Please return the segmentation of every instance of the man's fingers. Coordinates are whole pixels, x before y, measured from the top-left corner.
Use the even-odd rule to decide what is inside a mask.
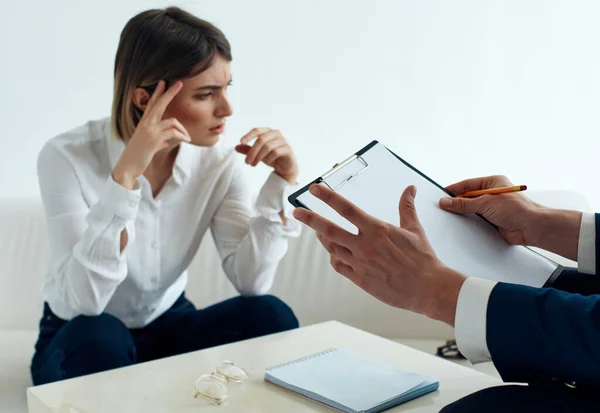
[[[377,220],[367,214],[351,202],[334,191],[321,185],[316,184],[311,186],[309,190],[312,195],[326,203],[343,217],[356,226],[362,232],[368,232],[373,227]]]
[[[354,271],[352,267],[341,260],[331,255],[330,259],[330,263],[334,270],[340,274],[343,275],[355,283],[354,279],[358,279],[358,275]]]
[[[472,199],[464,198],[442,198],[439,203],[440,207],[445,210],[451,212],[459,214],[469,214],[482,213],[482,205],[481,200],[485,199],[486,195],[484,197]]]
[[[405,190],[401,196],[399,204],[400,223],[400,227],[407,230],[411,231],[421,229],[422,227],[419,220],[414,202],[417,190],[415,186],[409,186]]]
[[[301,208],[296,208],[293,213],[294,217],[299,221],[313,229],[318,233],[321,233],[334,242],[343,246],[348,247],[351,245],[355,236],[349,232],[341,228],[330,221],[311,211]]]
[[[505,186],[512,186],[512,184],[507,177],[499,175],[492,176],[469,179],[447,186],[445,189],[455,196],[459,196],[469,191],[479,190]]]
[[[169,104],[182,88],[183,84],[180,80],[171,85],[165,93],[158,97],[156,101],[150,110],[149,116],[154,120],[158,122],[158,121],[162,120],[165,111]],[[158,91],[158,87],[155,93],[156,95]]]
[[[347,263],[351,262],[354,257],[351,251],[347,248],[332,241],[321,233],[317,233],[317,237],[320,242],[329,253],[331,255],[342,260]]]
[[[357,274],[353,267],[344,262],[343,261],[332,256],[330,259],[330,264],[336,272],[342,275],[363,290],[370,294],[372,293],[369,289],[369,285],[365,276]]]
[[[447,191],[456,196],[462,195],[466,192],[470,191],[483,189],[484,179],[482,176],[481,178],[477,178],[469,179],[456,183],[446,187]]]

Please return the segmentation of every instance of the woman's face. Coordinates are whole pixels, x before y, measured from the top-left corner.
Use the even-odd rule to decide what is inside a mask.
[[[162,119],[176,118],[187,130],[191,138],[191,144],[198,146],[211,146],[217,143],[220,134],[224,131],[226,119],[232,115],[232,109],[227,96],[227,88],[231,81],[230,62],[218,54],[209,68],[196,76],[183,80],[183,87],[168,106]]]

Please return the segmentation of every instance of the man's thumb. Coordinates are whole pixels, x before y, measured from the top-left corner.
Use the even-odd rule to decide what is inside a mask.
[[[445,197],[440,200],[439,204],[441,208],[447,211],[452,212],[459,214],[469,214],[478,212],[478,207],[477,203],[475,199],[459,198],[453,198]]]
[[[420,222],[419,222],[415,205],[414,200],[415,200],[416,192],[417,191],[415,186],[408,186],[403,193],[400,199],[399,205],[400,223],[400,227],[406,229],[413,229],[421,227]]]

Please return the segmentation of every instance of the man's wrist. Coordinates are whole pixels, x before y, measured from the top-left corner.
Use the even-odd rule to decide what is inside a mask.
[[[524,232],[525,245],[528,246],[537,247],[544,242],[544,238],[550,229],[545,226],[554,221],[557,210],[550,208],[541,206],[538,208],[532,209],[524,221],[527,226]]]
[[[582,213],[578,211],[563,210],[548,208],[541,208],[533,212],[530,222],[529,237],[527,237],[528,245],[540,248],[557,254],[569,259],[576,261],[579,241],[579,235],[581,224]]]
[[[453,327],[454,325],[455,316],[459,293],[462,286],[467,277],[460,273],[447,267],[442,265],[429,276],[428,289],[429,293],[424,301],[424,306],[421,313],[430,318],[441,321]]]

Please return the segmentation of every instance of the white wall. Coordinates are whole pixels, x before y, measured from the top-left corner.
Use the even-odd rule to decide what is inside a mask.
[[[379,1],[317,0],[290,1],[274,0],[216,0],[174,2],[219,26],[232,41],[234,57],[234,85],[231,91],[235,113],[229,125],[228,139],[237,139],[253,126],[266,125],[282,129],[295,148],[302,165],[302,182],[313,178],[372,139],[378,139],[443,184],[475,175],[503,173],[535,190],[571,188],[585,195],[596,209],[600,209],[600,192],[597,188],[600,124],[600,2],[593,0],[457,0],[451,1],[399,0]],[[3,20],[0,35],[0,196],[38,196],[35,166],[38,151],[47,139],[65,130],[109,113],[112,87],[112,67],[120,31],[127,20],[142,9],[171,4],[157,1],[31,1],[3,1]],[[261,168],[255,172],[258,188],[267,171]]]

